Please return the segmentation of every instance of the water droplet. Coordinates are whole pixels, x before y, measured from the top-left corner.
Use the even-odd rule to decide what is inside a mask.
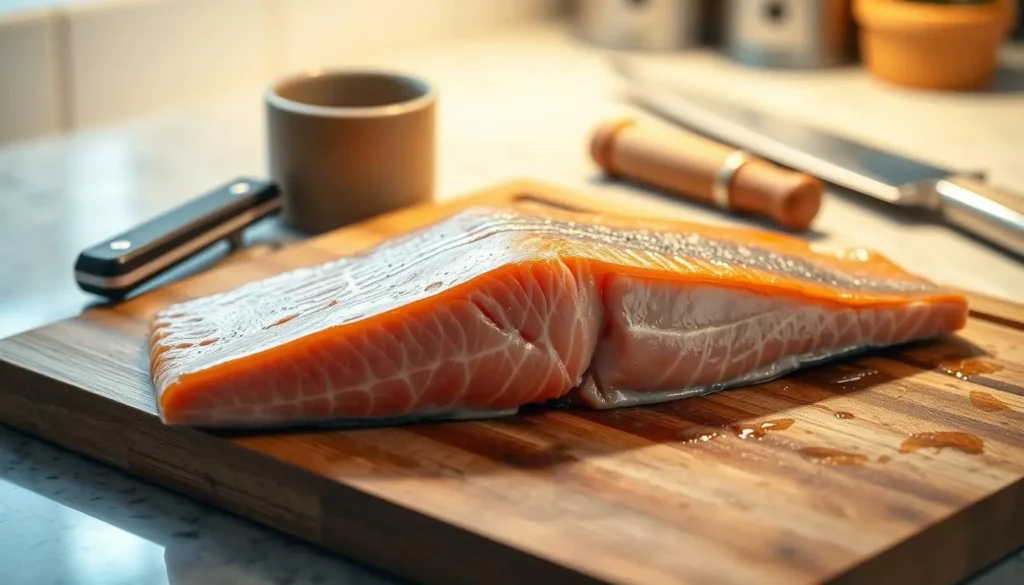
[[[681,439],[688,443],[705,443],[725,436],[719,429],[711,427],[701,426],[688,429],[679,435]]]
[[[946,448],[952,448],[968,454],[979,454],[983,452],[983,441],[979,438],[968,433],[952,431],[943,431],[939,432],[930,432],[916,433],[903,442],[900,448],[900,453],[908,453],[930,447],[939,450]]]
[[[971,391],[969,397],[973,405],[980,410],[987,412],[995,412],[1008,409],[1007,405],[991,394],[987,392],[975,391]]]
[[[968,359],[948,360],[943,361],[939,364],[939,368],[946,373],[963,380],[968,380],[972,376],[995,373],[1004,370],[1003,366],[997,363],[976,358],[966,358]]]
[[[860,466],[865,464],[868,459],[865,455],[850,453],[831,448],[821,447],[808,447],[799,450],[800,454],[807,459],[819,464],[838,466]]]
[[[752,438],[759,439],[763,437],[770,431],[777,431],[786,430],[794,424],[795,420],[790,418],[765,421],[759,424],[746,424],[732,425],[730,428],[737,437],[744,440]]]
[[[843,373],[840,377],[828,381],[828,383],[844,387],[847,390],[855,390],[872,385],[871,378],[880,374],[878,371],[873,369],[868,369],[860,371]]]

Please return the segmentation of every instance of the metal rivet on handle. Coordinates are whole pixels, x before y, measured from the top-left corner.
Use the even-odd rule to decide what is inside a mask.
[[[249,183],[245,182],[238,182],[233,184],[229,188],[229,193],[236,195],[240,195],[249,192],[250,188]]]
[[[124,240],[117,240],[110,243],[109,246],[112,250],[120,251],[129,249],[132,245],[130,241]]]
[[[745,164],[751,160],[751,155],[743,150],[735,150],[727,156],[722,166],[717,173],[715,179],[713,186],[712,195],[713,202],[719,207],[726,210],[730,209],[730,200],[729,187],[732,180],[738,170]]]

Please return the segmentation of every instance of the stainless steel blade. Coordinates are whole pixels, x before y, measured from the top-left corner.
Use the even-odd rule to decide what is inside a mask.
[[[935,181],[952,176],[953,172],[822,131],[804,126],[773,114],[764,113],[729,104],[722,100],[631,77],[626,89],[635,101],[663,116],[703,134],[770,160],[819,177],[824,180],[895,204],[933,207],[938,204],[933,188]]]
[[[611,64],[628,83],[626,89],[633,100],[664,117],[737,148],[818,177],[826,181],[894,204],[929,208],[947,223],[1014,254],[1024,259],[1024,195],[985,184],[981,173],[954,172],[820,130],[804,126],[792,120],[730,104],[708,95],[682,89],[638,74],[628,63],[614,57]]]

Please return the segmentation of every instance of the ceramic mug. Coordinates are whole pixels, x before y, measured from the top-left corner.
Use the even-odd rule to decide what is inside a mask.
[[[435,185],[435,124],[436,92],[426,81],[410,75],[383,71],[328,71],[292,76],[274,83],[265,94],[269,156],[269,174],[283,194],[283,220],[289,227],[310,233],[319,233],[411,205],[428,202],[433,199]]]

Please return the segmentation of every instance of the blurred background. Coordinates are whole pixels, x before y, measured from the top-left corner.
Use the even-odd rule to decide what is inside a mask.
[[[297,71],[361,63],[397,65],[437,81],[441,89],[438,193],[448,198],[524,176],[675,218],[743,225],[747,218],[603,177],[586,147],[595,124],[626,109],[604,52],[637,52],[652,70],[714,92],[715,96],[950,168],[984,171],[993,184],[1024,192],[1024,30],[1020,0],[0,0],[0,245],[0,338],[74,316],[98,300],[76,287],[72,268],[79,252],[233,179],[263,170],[267,158],[260,93],[272,80]],[[320,583],[324,575],[344,575],[343,559],[318,552],[44,445],[0,426],[0,585],[11,585],[11,568],[29,583]],[[1024,303],[1024,265],[1016,258],[905,209],[835,188],[808,239],[824,245],[876,247],[901,265],[942,282]],[[223,262],[255,260],[290,240],[272,221],[248,229],[247,247],[222,260],[226,244],[156,281],[156,286]],[[970,585],[1024,584],[1024,552],[1018,555]],[[353,569],[352,583],[376,582]],[[960,4],[972,4],[970,19],[961,17]]]
[[[565,9],[561,0],[251,0],[0,0],[0,135],[0,143],[102,124],[191,105],[235,90],[253,88],[289,71],[338,64],[367,52],[406,48],[443,39],[485,33],[492,28],[549,17]]]
[[[344,64],[366,53],[413,48],[417,45],[475,35],[529,21],[560,18],[584,41],[597,47],[620,50],[683,51],[696,46],[712,47],[747,65],[792,68],[832,67],[862,60],[851,0],[376,0],[368,3],[355,0],[0,0],[0,145],[181,108],[234,91],[257,87],[288,71]],[[1016,20],[1001,42],[1021,42],[1023,28]],[[958,1],[895,0],[897,4],[950,4]],[[1024,0],[995,0],[1020,5]]]

